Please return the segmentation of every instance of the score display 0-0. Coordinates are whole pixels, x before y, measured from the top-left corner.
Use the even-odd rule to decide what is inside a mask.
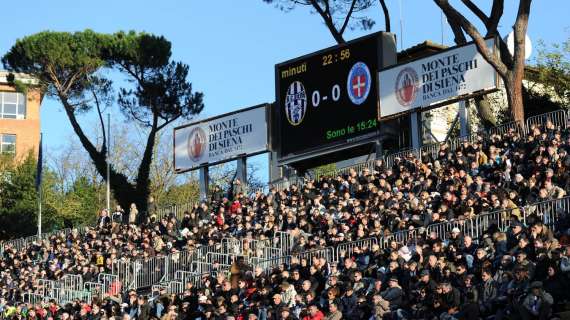
[[[377,105],[378,97],[376,80],[378,68],[377,54],[378,50],[378,39],[372,36],[356,40],[345,45],[337,46],[283,63],[276,66],[276,87],[277,114],[280,137],[281,155],[297,154],[346,142],[377,129],[377,125],[358,125],[364,123],[376,123],[378,115]]]

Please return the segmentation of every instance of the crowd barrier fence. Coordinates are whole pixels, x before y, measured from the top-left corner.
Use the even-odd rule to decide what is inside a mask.
[[[306,259],[309,264],[315,259],[318,258],[318,259],[323,258],[328,261],[333,261],[335,258],[335,251],[333,247],[325,247],[325,248],[306,251],[291,254],[291,256],[298,259],[299,261],[303,259]]]
[[[336,246],[336,254],[333,261],[340,262],[342,257],[351,256],[357,248],[360,249],[366,248],[370,249],[374,245],[378,245],[378,239],[374,237],[369,238],[348,242],[342,243]]]
[[[255,257],[250,260],[252,266],[254,270],[260,268],[265,272],[275,269],[283,265],[289,266],[292,261],[292,256],[287,255],[285,256],[279,256],[267,259],[263,259]]]
[[[330,262],[338,262],[343,256],[350,256],[355,253],[355,248],[371,248],[377,244],[383,250],[394,243],[401,245],[411,245],[421,236],[430,236],[430,232],[442,240],[448,240],[452,229],[459,228],[462,233],[476,239],[481,239],[484,233],[494,229],[505,232],[511,224],[513,214],[523,222],[529,222],[532,217],[541,219],[544,224],[555,229],[557,222],[570,217],[570,197],[534,203],[524,207],[504,209],[478,215],[471,219],[448,221],[430,225],[426,229],[426,235],[420,235],[418,229],[404,230],[385,236],[368,238],[340,244],[335,248],[331,247],[306,251],[289,255],[277,248],[266,247],[269,251],[261,257],[248,257],[240,255],[209,251],[215,249],[210,246],[203,261],[193,259],[193,252],[181,252],[184,262],[172,263],[173,254],[165,257],[156,257],[144,260],[126,261],[118,261],[113,266],[113,274],[100,274],[97,283],[88,283],[82,284],[80,276],[67,275],[58,281],[39,279],[38,284],[39,291],[24,298],[28,301],[40,299],[40,295],[64,302],[76,299],[88,299],[99,290],[109,293],[113,284],[118,282],[134,284],[128,288],[157,287],[157,284],[167,282],[163,287],[173,293],[181,293],[190,281],[196,287],[201,287],[205,275],[212,276],[219,272],[228,272],[236,257],[241,257],[255,269],[260,268],[266,272],[284,265],[288,266],[296,260],[306,259],[309,264],[315,259],[322,258]],[[173,270],[178,266],[190,270]],[[170,262],[173,267],[165,268]],[[164,276],[173,272],[169,277]],[[105,288],[99,287],[103,283]]]

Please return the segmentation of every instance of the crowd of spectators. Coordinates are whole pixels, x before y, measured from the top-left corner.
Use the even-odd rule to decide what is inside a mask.
[[[565,197],[570,189],[570,135],[568,130],[559,130],[550,123],[543,128],[534,127],[527,136],[513,130],[464,142],[453,150],[444,144],[437,153],[398,158],[390,168],[379,160],[375,168],[307,181],[302,186],[292,185],[279,191],[273,188],[267,193],[246,194],[241,186],[226,196],[219,187],[213,190],[210,201],[201,203],[178,219],[173,215],[163,217],[139,214],[134,205],[127,214],[119,207],[112,213],[102,212],[97,225],[82,232],[57,235],[18,251],[6,247],[0,260],[0,311],[4,317],[19,319],[154,319],[300,319],[304,320],[339,319],[477,319],[492,317],[499,319],[546,319],[565,310],[570,294],[566,288],[570,282],[570,225],[568,207],[561,207],[557,221],[545,220],[539,210],[521,210],[523,206]],[[381,238],[405,230],[417,230],[413,239],[384,246],[377,245],[357,247],[351,252],[339,252],[340,260],[336,262],[321,258],[292,260],[272,270],[251,266],[241,260],[235,262],[227,273],[221,272],[205,278],[202,286],[188,286],[181,295],[162,293],[152,297],[143,292],[127,291],[116,297],[94,297],[93,301],[78,301],[65,305],[20,303],[24,293],[37,291],[40,279],[59,279],[66,274],[80,274],[85,281],[93,281],[101,273],[110,273],[115,261],[152,257],[218,243],[225,237],[260,239],[270,239],[279,231],[289,232],[294,238],[293,253],[329,247],[336,248],[338,244],[372,237]],[[426,229],[433,224],[473,219],[496,210],[503,210],[511,222],[506,230],[492,224],[479,238],[472,238],[455,227],[446,238]]]

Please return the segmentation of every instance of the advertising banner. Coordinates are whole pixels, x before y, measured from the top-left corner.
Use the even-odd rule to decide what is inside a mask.
[[[251,155],[267,151],[268,139],[268,130],[266,118],[266,105],[250,108],[180,127],[174,128],[174,167],[177,172],[192,170],[205,165],[209,165],[233,159],[242,156]]]
[[[477,50],[475,43],[451,48],[430,56],[384,69],[379,72],[379,79],[380,113],[381,118],[389,117],[394,115],[411,111],[417,108],[426,108],[443,103],[454,98],[479,92],[483,93],[490,90],[496,89],[498,80],[496,71],[483,57]],[[489,49],[496,53],[494,39],[487,39],[486,43]]]

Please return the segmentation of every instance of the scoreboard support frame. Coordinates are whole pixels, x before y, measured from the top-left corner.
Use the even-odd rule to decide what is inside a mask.
[[[422,143],[422,132],[421,128],[422,122],[421,117],[421,113],[420,111],[416,111],[411,113],[410,118],[411,124],[410,122],[411,138],[411,147],[414,149],[418,149],[421,147]]]
[[[199,168],[199,182],[200,200],[203,201],[207,201],[209,184],[209,168],[208,166],[204,166]]]
[[[236,178],[239,179],[243,187],[247,190],[247,157],[244,156],[237,159],[236,174]]]

